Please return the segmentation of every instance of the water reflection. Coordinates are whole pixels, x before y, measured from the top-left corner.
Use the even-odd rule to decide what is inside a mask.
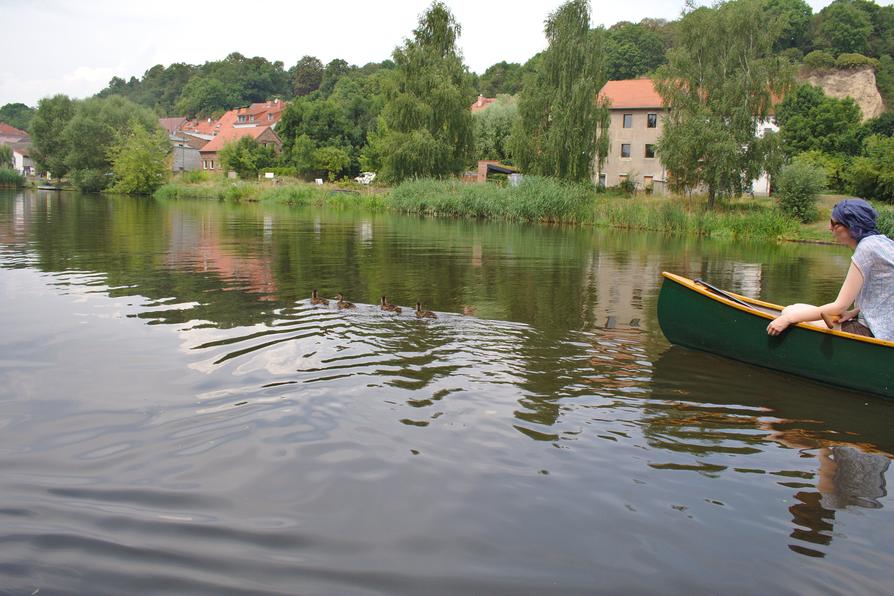
[[[864,579],[849,574],[846,588],[872,590],[894,558],[874,530],[887,527],[885,478],[894,444],[887,402],[668,346],[654,320],[660,270],[672,270],[772,302],[815,301],[836,290],[848,257],[836,247],[738,244],[573,228],[446,221],[354,212],[201,202],[169,202],[26,192],[0,194],[0,402],[0,463],[14,489],[0,497],[0,517],[10,521],[0,566],[5,585],[32,590],[20,577],[47,576],[46,589],[88,584],[51,573],[65,558],[28,559],[35,543],[56,554],[75,544],[73,559],[92,584],[128,591],[128,579],[150,585],[159,564],[183,593],[288,592],[309,581],[308,593],[429,593],[435,584],[445,593],[592,593],[609,576],[611,591],[729,591],[734,586],[805,591],[831,581],[840,568],[868,570],[847,558],[877,552]],[[439,313],[436,321],[382,313],[375,303],[382,293],[404,307],[420,301]],[[309,304],[312,287],[329,297],[340,291],[359,307],[351,312]],[[114,527],[130,528],[129,543],[152,543],[116,561]],[[767,571],[759,579],[729,563],[732,559],[760,562]],[[204,580],[235,569],[241,574],[229,584]],[[184,535],[183,548],[161,558]],[[833,558],[839,567],[809,567]]]
[[[877,399],[867,403],[865,396],[793,378],[674,346],[656,360],[652,394],[663,401],[649,418],[647,434],[652,445],[694,458],[652,465],[664,469],[689,470],[720,477],[724,473],[769,474],[780,477],[777,484],[794,490],[792,496],[796,503],[788,507],[794,525],[789,537],[797,541],[788,546],[796,553],[823,558],[826,552],[815,547],[830,545],[834,536],[835,511],[849,507],[882,508],[882,497],[886,497],[885,478],[894,446],[890,431],[890,405]],[[749,457],[761,458],[770,442],[799,452],[800,456],[814,461],[809,469],[768,469],[748,463]],[[722,456],[737,456],[735,466],[717,463]],[[879,417],[869,426],[865,414]]]

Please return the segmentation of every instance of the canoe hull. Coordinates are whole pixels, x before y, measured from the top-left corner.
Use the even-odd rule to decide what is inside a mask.
[[[659,297],[658,308],[659,323],[666,338],[672,343],[838,386],[894,398],[894,347],[889,342],[857,339],[851,335],[803,325],[792,326],[779,336],[769,336],[765,330],[773,315],[738,306],[729,301],[698,288],[691,280],[666,273]]]

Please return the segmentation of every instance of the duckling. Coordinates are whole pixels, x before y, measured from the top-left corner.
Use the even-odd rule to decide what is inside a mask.
[[[397,314],[401,314],[401,307],[391,304],[387,302],[386,296],[383,295],[381,298],[380,305],[382,310],[388,312],[392,312]]]
[[[317,294],[317,290],[315,287],[312,291],[311,300],[311,304],[314,305],[328,306],[328,299],[319,298]]]
[[[355,304],[344,300],[343,294],[339,293],[335,297],[337,301],[337,307],[340,309],[352,309],[356,308]]]
[[[433,318],[431,319],[437,318],[437,315],[433,312],[429,310],[422,310],[422,305],[418,301],[416,304],[415,315],[419,318]]]

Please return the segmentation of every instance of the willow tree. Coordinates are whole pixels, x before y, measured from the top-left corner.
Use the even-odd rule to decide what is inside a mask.
[[[470,106],[474,99],[474,91],[468,71],[456,46],[461,29],[448,8],[442,2],[434,2],[421,17],[412,37],[393,52],[395,66],[384,86],[385,103],[376,132],[370,134],[370,143],[364,155],[365,166],[378,170],[379,176],[387,181],[396,182],[411,177],[441,177],[460,173],[468,163],[473,147],[473,130]]]
[[[677,44],[668,54],[668,63],[657,70],[655,84],[667,108],[658,145],[658,153],[670,176],[671,187],[679,192],[703,188],[707,190],[709,207],[713,207],[717,197],[740,195],[763,170],[766,144],[757,137],[758,126],[770,114],[773,96],[782,94],[791,82],[791,71],[786,62],[773,53],[773,46],[781,29],[781,21],[767,21],[761,0],[735,0],[709,8],[690,9],[679,22]]]
[[[604,136],[600,141],[599,131],[607,130],[608,108],[597,101],[597,94],[606,81],[602,47],[604,30],[590,28],[590,9],[588,0],[570,0],[550,14],[546,22],[545,31],[549,46],[542,54],[533,72],[526,77],[518,105],[519,117],[514,128],[511,143],[513,158],[523,171],[534,174],[547,175],[578,181],[590,180],[597,154],[604,157],[607,146]]]

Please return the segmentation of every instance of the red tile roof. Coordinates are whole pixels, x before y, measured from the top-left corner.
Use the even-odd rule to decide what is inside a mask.
[[[185,117],[170,117],[168,118],[159,118],[159,123],[161,127],[167,131],[169,135],[173,134],[183,125],[188,121]]]
[[[482,95],[479,95],[477,100],[471,106],[471,110],[473,113],[482,110],[486,108],[491,104],[496,101],[496,98],[487,98]]]
[[[652,108],[659,109],[664,107],[662,99],[655,89],[651,79],[645,78],[641,79],[608,81],[599,92],[599,98],[607,98],[610,102],[612,109],[631,109],[640,108],[645,109]]]
[[[0,122],[0,136],[13,137],[23,138],[28,136],[28,133],[5,123]]]
[[[231,127],[222,127],[218,134],[201,149],[200,152],[216,152],[223,148],[227,142],[233,141],[245,136],[249,136],[255,140],[266,131],[270,129],[270,126]]]

